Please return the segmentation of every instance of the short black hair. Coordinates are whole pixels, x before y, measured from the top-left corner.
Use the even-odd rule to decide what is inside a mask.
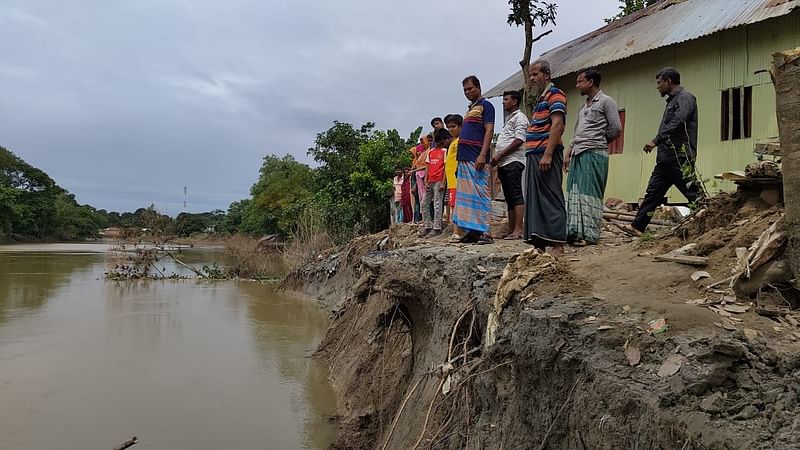
[[[673,83],[677,85],[681,85],[681,77],[679,72],[674,67],[668,67],[663,69],[656,75],[656,79],[665,80],[669,79]]]
[[[438,144],[440,144],[446,141],[447,139],[451,138],[451,136],[448,130],[442,128],[438,128],[434,134],[434,141]]]
[[[445,124],[448,125],[452,123],[456,124],[458,126],[462,126],[463,124],[463,118],[461,115],[457,114],[449,114],[445,116],[444,121]]]
[[[469,80],[474,86],[479,88],[481,87],[479,79],[474,75],[469,75],[462,81],[462,85],[466,84]]]
[[[583,74],[586,79],[592,82],[594,86],[599,87],[601,83],[602,77],[599,71],[593,68],[589,68],[580,70],[578,75]]]
[[[439,122],[443,122],[442,118],[440,117],[433,117],[435,118],[431,119],[431,123],[430,121],[431,126],[435,126],[434,125],[437,121]]]
[[[517,106],[521,105],[522,97],[520,91],[507,91],[503,92],[503,97],[508,96],[509,96],[514,100],[516,101],[517,105]]]
[[[529,66],[531,67],[536,66],[540,66],[539,67],[541,71],[542,72],[549,77],[552,75],[551,67],[549,62],[545,60],[538,60],[533,63]]]

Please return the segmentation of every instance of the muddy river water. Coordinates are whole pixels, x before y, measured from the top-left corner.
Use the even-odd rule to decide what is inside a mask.
[[[0,246],[0,449],[88,449],[109,450],[135,435],[141,440],[133,449],[324,449],[335,437],[335,428],[327,419],[335,413],[335,398],[323,367],[309,356],[323,337],[327,317],[313,302],[276,293],[267,285],[249,282],[165,281],[108,282],[102,277],[106,267],[105,247],[97,244],[69,245]],[[183,255],[188,263],[202,264],[220,256],[212,250],[190,250]]]

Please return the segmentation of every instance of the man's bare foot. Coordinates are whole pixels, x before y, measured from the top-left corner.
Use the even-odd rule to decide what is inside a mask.
[[[554,246],[546,253],[548,253],[554,257],[558,258],[564,256],[564,250],[563,245],[559,244]]]

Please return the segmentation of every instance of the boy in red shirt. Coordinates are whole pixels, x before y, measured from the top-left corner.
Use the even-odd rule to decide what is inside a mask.
[[[442,234],[442,222],[443,200],[446,187],[445,178],[445,164],[446,148],[452,138],[447,130],[440,128],[435,131],[434,140],[438,146],[429,150],[425,160],[426,166],[425,184],[426,189],[421,207],[423,214],[423,229],[420,233],[421,238],[426,236],[433,237]],[[433,220],[430,216],[430,208],[431,202],[433,205]]]

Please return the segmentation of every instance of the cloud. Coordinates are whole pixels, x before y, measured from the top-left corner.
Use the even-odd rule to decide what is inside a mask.
[[[289,153],[310,164],[306,151],[319,133],[330,127],[334,119],[360,125],[371,120],[381,128],[395,128],[405,135],[435,116],[466,109],[460,83],[464,76],[476,73],[487,88],[515,71],[522,51],[522,30],[506,25],[507,3],[478,0],[407,1],[403,4],[344,0],[338,2],[217,0],[128,0],[113,2],[63,2],[59,0],[5,0],[0,8],[0,86],[4,97],[0,104],[0,143],[47,172],[84,202],[109,210],[128,210],[160,202],[175,213],[180,209],[183,185],[188,185],[197,207],[225,209],[230,201],[247,197],[264,155]],[[556,32],[536,44],[537,53],[602,25],[602,18],[616,13],[616,0],[600,0],[591,2],[562,2]]]

